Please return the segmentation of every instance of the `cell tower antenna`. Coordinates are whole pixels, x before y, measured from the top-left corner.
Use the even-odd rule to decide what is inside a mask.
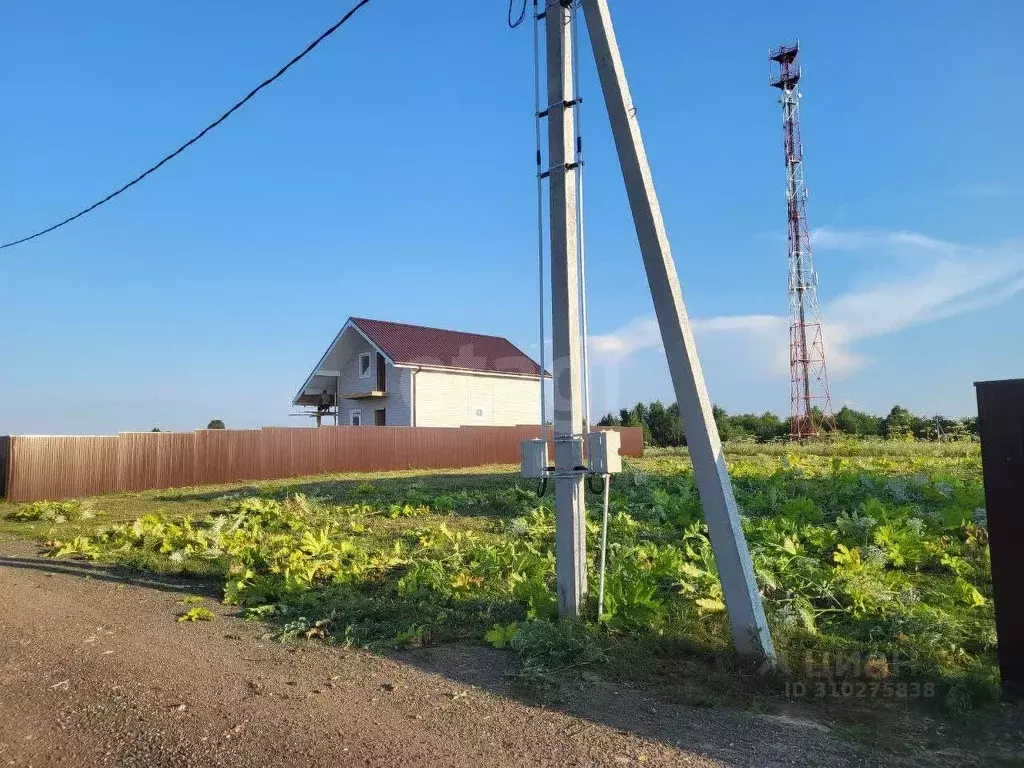
[[[783,135],[787,176],[789,325],[790,333],[791,439],[796,440],[818,436],[823,428],[834,428],[834,417],[829,390],[823,334],[817,295],[817,275],[814,269],[806,208],[807,192],[804,179],[803,158],[799,113],[801,68],[797,63],[800,45],[796,43],[770,50],[769,57],[773,65],[769,83],[780,90],[780,103],[783,109]]]

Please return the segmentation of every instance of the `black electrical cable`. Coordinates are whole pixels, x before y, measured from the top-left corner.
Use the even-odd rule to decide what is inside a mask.
[[[339,21],[329,28],[274,74],[255,87],[242,99],[185,143],[139,175],[102,199],[58,223],[25,237],[0,245],[0,249],[12,247],[29,241],[58,229],[87,214],[121,194],[154,172],[204,137],[209,132],[218,126],[255,96],[259,92],[282,76],[285,72],[308,54],[324,40],[346,23],[358,11],[371,0],[359,0]]]
[[[521,25],[526,17],[526,0],[522,0],[522,6],[519,10],[519,17],[514,20],[512,18],[512,9],[515,5],[515,0],[509,0],[509,29],[512,30]]]

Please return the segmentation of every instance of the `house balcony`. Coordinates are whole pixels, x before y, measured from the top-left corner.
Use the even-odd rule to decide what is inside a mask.
[[[343,393],[339,395],[339,399],[344,400],[360,400],[377,399],[386,397],[387,393],[386,391],[378,390],[371,390],[369,391]]]

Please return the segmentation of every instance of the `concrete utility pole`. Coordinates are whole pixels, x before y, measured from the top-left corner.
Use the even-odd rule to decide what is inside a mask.
[[[556,567],[559,615],[577,616],[587,588],[584,493],[584,475],[579,470],[583,454],[577,449],[583,429],[582,384],[582,358],[577,250],[577,189],[579,168],[575,163],[572,60],[573,56],[569,6],[561,0],[545,0],[549,152],[550,238],[552,301],[553,420],[555,449],[556,543]]]
[[[710,533],[737,651],[774,660],[774,650],[726,466],[722,448],[695,345],[649,165],[606,0],[583,0],[584,12],[642,255],[690,452],[696,481]],[[554,78],[560,59],[551,57],[552,46],[549,41],[549,78]],[[556,233],[555,187],[552,183],[552,234]],[[558,525],[562,525],[562,502],[560,496]],[[559,336],[555,335],[555,358],[557,362]],[[558,416],[557,381],[556,377],[556,420]],[[562,296],[556,287],[555,298]],[[555,133],[552,127],[552,148]]]

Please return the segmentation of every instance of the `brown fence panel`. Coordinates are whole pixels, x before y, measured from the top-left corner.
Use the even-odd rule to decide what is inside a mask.
[[[264,466],[264,477],[274,477],[280,475],[291,477],[323,473],[329,457],[324,455],[330,452],[331,435],[315,428],[299,428],[287,437],[290,438],[276,455],[276,464]],[[336,427],[325,427],[321,430],[334,430]]]
[[[195,456],[196,436],[192,433],[122,433],[117,436],[117,447],[116,490],[126,492],[189,486],[195,485]]]
[[[517,427],[465,426],[459,428],[461,445],[471,453],[464,455],[462,466],[516,463],[520,460],[520,444],[522,430]]]
[[[323,453],[326,460],[324,472],[348,472],[357,471],[363,453],[359,439],[362,428],[349,426],[337,426],[320,436],[320,440],[315,449]]]
[[[413,436],[411,427],[387,427],[377,428],[365,428],[375,433],[372,445],[371,462],[374,470],[383,471],[391,471],[408,469],[408,456],[404,446]]]
[[[302,442],[303,460],[299,466],[300,473],[305,465],[312,469],[312,474],[324,474],[332,472],[343,471],[344,462],[338,451],[338,432],[343,428],[339,426],[315,428],[304,430],[311,434]]]
[[[117,473],[117,437],[108,436],[36,437],[12,436],[10,442],[8,500],[21,501],[69,498],[107,492],[116,489]]]
[[[356,444],[361,453],[359,457],[360,467],[362,471],[380,471],[390,468],[386,448],[384,430],[374,428],[373,429],[361,427],[354,430]]]
[[[312,430],[304,428],[270,428],[262,430],[260,440],[260,455],[259,459],[262,477],[274,477],[287,478],[301,475],[306,457],[304,448],[309,438],[304,434]]]
[[[518,463],[520,441],[538,436],[538,426],[524,425],[515,427],[462,427],[458,428],[366,427],[276,428],[257,430],[200,430],[193,433],[123,433],[116,437],[10,437],[6,496],[11,500],[57,499],[120,491],[124,492],[344,472],[364,472],[412,469],[435,469]],[[622,435],[622,455],[643,456],[643,442],[641,429],[616,428]]]
[[[157,488],[165,488],[184,487],[197,485],[196,478],[196,455],[197,435],[193,433],[166,433],[164,439],[158,444],[160,449],[160,471]]]
[[[358,432],[363,428],[355,427],[339,427],[335,436],[337,450],[339,451],[339,465],[344,466],[347,471],[353,472],[366,471],[369,467],[365,460],[365,451],[361,450],[361,445],[358,441]]]
[[[238,481],[262,479],[261,474],[260,430],[200,430],[195,433],[196,449],[196,460],[195,481],[196,485],[217,484]]]
[[[132,492],[157,488],[160,477],[160,447],[164,437],[164,433],[145,432],[147,433],[122,433],[117,436],[117,490],[124,492]]]
[[[403,459],[404,469],[427,469],[438,468],[438,457],[443,437],[438,428],[430,427],[413,428],[406,441]],[[446,452],[446,455],[454,465],[458,458]]]

